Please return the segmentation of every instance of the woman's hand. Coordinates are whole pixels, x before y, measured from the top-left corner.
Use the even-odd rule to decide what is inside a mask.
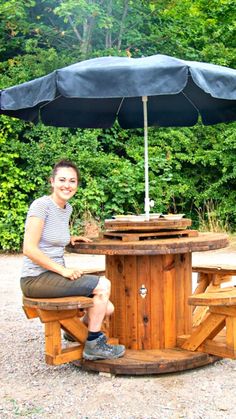
[[[70,280],[77,280],[82,274],[83,276],[83,271],[80,270],[75,268],[66,268],[64,266],[61,272],[61,275],[69,279]]]
[[[76,242],[92,242],[92,240],[83,236],[71,236],[70,241],[71,244],[74,245],[75,245]]]

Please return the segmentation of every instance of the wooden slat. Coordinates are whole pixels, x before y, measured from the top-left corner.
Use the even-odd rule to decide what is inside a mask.
[[[220,264],[221,265],[206,263],[208,264],[194,264],[192,268],[192,269],[194,272],[213,273],[227,275],[236,275],[236,268],[234,265]]]
[[[228,349],[229,350],[235,353],[233,354],[236,355],[236,317],[234,317],[228,316],[230,317],[226,317],[226,345]]]
[[[145,221],[140,221],[136,222],[132,221],[108,220],[105,220],[104,226],[106,230],[113,230],[117,231],[124,230],[122,231],[128,230],[145,231],[149,231],[161,229],[171,229],[169,230],[192,226],[191,225],[193,220],[189,219],[185,219],[183,218],[179,220],[173,220],[161,219]]]
[[[50,322],[52,321],[70,318],[77,316],[78,312],[78,310],[77,309],[69,310],[55,310],[57,311],[47,310],[37,309],[38,315],[42,323]]]
[[[108,231],[104,232],[101,238],[111,237],[114,239],[119,239],[125,242],[132,241],[140,240],[143,239],[159,237],[173,237],[173,236],[177,237],[184,236],[191,237],[195,237],[199,234],[197,230],[174,230],[162,231],[156,230],[158,231],[149,232],[145,232],[143,233],[134,231],[132,232],[126,232]]]
[[[192,256],[190,252],[186,254],[175,255],[176,282],[176,333],[177,335],[191,332],[192,328],[192,310],[187,301],[188,296],[191,294],[192,288],[192,281],[191,260]]]
[[[151,276],[150,267],[150,261],[149,257],[145,256],[140,256],[138,259],[138,263],[137,267],[138,273],[138,278],[136,292],[138,295],[137,301],[138,305],[138,337],[139,345],[138,349],[151,349],[151,318],[150,295],[151,290],[150,285],[150,274]],[[147,295],[143,298],[140,294],[141,289],[142,285],[147,289]]]
[[[205,285],[208,281],[210,283],[209,284],[206,288],[204,294],[207,293],[214,292],[220,290],[219,285],[214,285],[213,282],[213,278],[217,275],[208,273],[206,274],[201,272],[200,274],[200,278],[205,278],[199,283],[199,287],[196,288],[200,291],[200,287],[201,282],[204,282],[204,286],[202,287],[203,289]],[[208,306],[204,306],[200,305],[202,306],[197,306],[194,308],[193,315],[193,327],[195,327],[199,325],[203,321],[206,316],[208,312]],[[200,292],[198,294],[195,289],[194,295],[201,294]]]
[[[60,323],[57,321],[53,321],[51,322],[45,323],[45,354],[54,357],[60,354],[61,352],[61,332]]]
[[[151,325],[151,347],[157,349],[164,347],[164,315],[163,304],[159,304],[163,301],[163,269],[162,256],[158,255],[159,256],[150,256],[150,279],[151,293],[149,292],[151,311],[152,314],[150,319]]]
[[[137,323],[138,325],[138,307],[137,300],[136,296],[138,292],[138,274],[139,268],[137,265],[137,256],[128,256],[122,258],[124,267],[123,278],[120,280],[125,282],[123,283],[124,289],[124,295],[125,297],[121,306],[121,310],[124,312],[125,316],[123,325],[125,338],[125,344],[128,349],[140,349],[139,345],[138,332]],[[122,288],[119,288],[121,292],[122,292]]]
[[[24,306],[22,307],[25,313],[27,318],[30,319],[36,318],[38,317],[38,313],[36,309],[29,307]]]
[[[166,255],[163,259],[163,295],[164,317],[164,332],[165,348],[170,348],[176,346],[176,313],[175,306],[176,308],[175,297],[176,293],[175,282],[175,260],[173,255]]]
[[[62,350],[61,354],[55,356],[51,356],[48,354],[46,354],[46,363],[50,365],[60,365],[64,363],[75,361],[78,361],[82,359],[83,347],[83,345],[79,346],[76,346],[67,348]]]
[[[235,353],[231,350],[226,347],[226,345],[220,342],[216,342],[211,340],[206,340],[198,349],[199,351],[214,355],[224,358],[229,358],[236,359]]]
[[[125,287],[125,277],[124,256],[106,256],[106,275],[111,281],[111,300],[115,306],[115,313],[111,316],[110,329],[110,336],[114,338],[118,338],[121,343],[124,343],[126,340],[126,335],[127,331],[125,326],[126,322],[126,308],[125,304],[126,296],[126,292],[128,292]]]
[[[78,318],[79,317],[75,317],[73,318],[60,320],[60,324],[64,330],[74,337],[77,341],[82,342],[82,343],[86,341],[88,333],[88,329],[87,328]]]
[[[70,310],[78,308],[85,308],[93,306],[93,302],[92,298],[80,296],[72,296],[72,297],[50,298],[43,298],[41,299],[37,298],[33,298],[23,297],[23,302],[24,306],[28,307],[39,308],[46,310]]]
[[[189,304],[193,305],[218,306],[228,306],[235,305],[236,303],[236,288],[232,287],[228,288],[224,288],[220,289],[216,292],[209,292],[190,296],[188,299]]]
[[[206,339],[197,349],[198,352],[203,352],[209,354],[210,354],[223,358],[231,358],[236,359],[235,352],[227,348],[226,345],[225,337],[222,339],[219,335],[213,340]],[[188,335],[184,335],[182,336],[178,336],[177,343],[180,348],[183,346],[184,342],[188,340],[190,336]]]
[[[219,327],[221,330],[224,326],[225,322],[225,316],[216,314],[209,314],[207,318],[195,329],[188,340],[183,344],[182,348],[188,350],[194,351],[195,350],[211,335],[211,337],[215,336],[219,331]]]
[[[236,317],[236,306],[228,306],[230,307],[222,306],[212,306],[208,308],[211,313],[221,314],[226,316],[235,317]]]

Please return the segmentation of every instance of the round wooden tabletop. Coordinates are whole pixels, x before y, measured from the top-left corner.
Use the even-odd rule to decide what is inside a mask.
[[[187,237],[151,239],[125,242],[121,240],[102,238],[95,239],[90,243],[80,242],[76,243],[75,246],[71,245],[67,246],[67,251],[72,253],[89,254],[120,255],[156,255],[186,253],[214,250],[226,247],[229,245],[228,234],[216,233],[199,233],[199,235],[195,237]]]

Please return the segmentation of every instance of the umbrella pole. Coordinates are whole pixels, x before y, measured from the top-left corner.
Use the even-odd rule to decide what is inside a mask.
[[[146,96],[142,96],[143,107],[144,123],[144,155],[145,175],[145,210],[146,220],[149,221],[150,204],[149,195],[149,175],[148,171],[149,167],[148,162],[148,124],[147,109],[147,105],[148,97]]]

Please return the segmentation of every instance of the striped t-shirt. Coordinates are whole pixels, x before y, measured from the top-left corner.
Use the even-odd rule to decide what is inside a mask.
[[[29,217],[34,216],[44,220],[44,226],[41,238],[38,246],[40,250],[52,260],[64,266],[65,266],[64,257],[64,250],[66,245],[70,242],[69,221],[72,210],[71,204],[67,203],[65,208],[61,208],[48,196],[43,196],[43,197],[36,199],[31,205],[28,212],[26,220],[26,227]],[[25,256],[23,262],[22,277],[31,276],[36,276],[47,270],[32,262],[29,258]]]

